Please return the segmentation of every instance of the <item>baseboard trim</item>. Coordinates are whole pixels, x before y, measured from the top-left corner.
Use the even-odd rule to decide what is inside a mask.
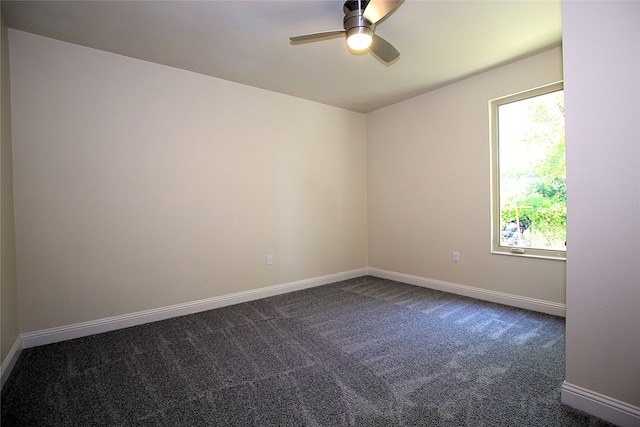
[[[562,403],[573,408],[592,415],[622,427],[635,427],[640,426],[640,408],[570,383],[565,381],[562,386],[561,399]]]
[[[0,389],[2,388],[9,377],[13,368],[15,365],[19,357],[23,347],[21,338],[19,335],[16,340],[0,367]]]
[[[364,268],[292,282],[230,294],[138,312],[85,322],[21,334],[22,348],[29,348],[124,328],[213,309],[309,288],[367,275],[369,269]]]
[[[432,279],[400,273],[374,268],[369,268],[370,275],[391,280],[442,291],[487,301],[544,313],[562,317],[566,317],[566,305],[558,303],[489,290]]]

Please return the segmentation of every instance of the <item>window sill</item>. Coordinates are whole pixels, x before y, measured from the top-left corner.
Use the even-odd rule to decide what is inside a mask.
[[[491,254],[530,258],[545,259],[561,261],[566,261],[566,251],[557,251],[537,249],[508,247],[501,247],[492,249]]]

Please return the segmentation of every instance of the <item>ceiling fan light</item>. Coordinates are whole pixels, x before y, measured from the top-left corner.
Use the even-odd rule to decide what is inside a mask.
[[[354,50],[362,50],[366,49],[371,45],[372,41],[372,36],[367,33],[356,33],[351,35],[347,39],[347,43],[350,48]]]

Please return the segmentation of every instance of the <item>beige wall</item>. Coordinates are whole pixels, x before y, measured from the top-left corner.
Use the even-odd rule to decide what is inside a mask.
[[[557,49],[367,115],[362,115],[195,74],[11,30],[12,47],[14,146],[21,332],[29,332],[263,287],[368,266],[554,302],[564,302],[564,262],[489,255],[489,189],[487,100],[562,78],[561,52]],[[451,250],[460,250],[462,262],[451,263]],[[274,267],[265,267],[265,255],[274,254]],[[370,222],[367,230],[367,196]]]
[[[21,333],[29,332],[362,268],[367,266],[365,115],[163,66],[10,30],[15,194]],[[265,267],[265,257],[273,254],[274,266]]]
[[[0,238],[1,242],[0,251],[1,264],[0,269],[1,276],[0,283],[0,312],[1,318],[0,363],[4,364],[11,349],[17,341],[19,336],[17,278],[16,270],[15,237],[13,193],[11,123],[10,99],[9,58],[7,31],[2,18],[0,38],[1,44],[1,119],[1,135],[0,168],[1,172],[0,207],[1,213]]]
[[[575,2],[563,2],[564,59],[566,82],[565,89],[568,196],[567,316],[566,382],[635,406],[636,415],[635,422],[629,418],[627,425],[637,425],[640,409],[640,104],[640,2]]]
[[[536,259],[490,254],[490,166],[488,100],[562,80],[562,52],[557,48],[380,110],[367,115],[369,246],[369,266],[380,269],[557,303],[565,303],[565,263],[561,261]],[[460,251],[460,263],[452,263],[452,251]]]

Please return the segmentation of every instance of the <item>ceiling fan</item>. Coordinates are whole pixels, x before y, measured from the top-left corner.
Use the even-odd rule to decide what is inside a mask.
[[[289,38],[292,44],[326,39],[346,35],[348,45],[352,50],[361,51],[368,49],[376,56],[386,63],[391,63],[400,56],[399,52],[388,42],[374,32],[376,24],[387,16],[394,10],[401,0],[347,0],[344,4],[343,8],[345,15],[343,23],[345,29],[308,34]]]

